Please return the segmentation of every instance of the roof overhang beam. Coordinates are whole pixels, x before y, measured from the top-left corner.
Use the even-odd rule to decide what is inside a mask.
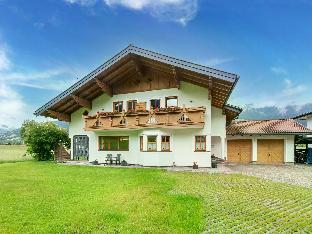
[[[102,91],[111,97],[113,96],[113,94],[112,87],[106,83],[101,81],[97,78],[95,78],[95,81],[96,83]]]
[[[56,118],[61,121],[70,122],[71,120],[71,116],[69,114],[58,112],[54,110],[48,110],[47,112],[52,116],[55,118]]]

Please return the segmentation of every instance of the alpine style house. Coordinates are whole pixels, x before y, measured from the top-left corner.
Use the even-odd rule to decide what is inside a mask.
[[[227,125],[241,113],[242,109],[226,104],[238,80],[238,75],[210,68],[157,53],[131,45],[129,46],[59,95],[37,110],[35,114],[69,122],[69,135],[72,141],[71,158],[76,159],[86,158],[90,161],[107,162],[107,156],[118,156],[129,164],[133,164],[145,166],[192,166],[195,162],[201,167],[211,167],[211,155],[227,159]],[[244,139],[244,135],[239,132],[239,137],[235,137],[235,131],[231,127],[232,133],[229,137],[231,149],[230,159],[236,162],[240,161],[245,162],[257,161],[256,149],[257,145],[255,138],[249,135]],[[289,144],[293,144],[293,136],[276,136],[272,137],[283,145],[282,162],[292,161],[293,153],[287,151]],[[308,129],[298,128],[302,132],[308,132]],[[271,138],[266,136],[266,141]]]

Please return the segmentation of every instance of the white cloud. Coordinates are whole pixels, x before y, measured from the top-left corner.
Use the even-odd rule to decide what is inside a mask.
[[[7,72],[0,72],[0,81],[10,85],[22,86],[36,88],[40,89],[53,90],[62,91],[75,81],[73,72],[69,70],[58,68],[60,69],[54,69],[43,71],[33,71],[15,72],[11,71]],[[64,77],[71,77],[71,78],[64,80]]]
[[[285,68],[281,67],[271,67],[271,70],[274,74],[284,76],[288,75],[288,72]]]
[[[225,63],[233,61],[233,58],[213,58],[209,59],[199,64],[207,65],[205,66],[210,66],[212,67],[221,65]]]
[[[270,90],[266,91],[265,87],[261,89],[256,87],[252,87],[256,90],[255,92],[243,93],[242,92],[238,93],[234,91],[235,95],[231,98],[230,103],[236,104],[241,106],[246,104],[246,102],[251,103],[256,107],[276,106],[277,107],[282,108],[289,105],[300,105],[308,100],[309,95],[307,89],[308,91],[309,84],[305,84],[297,83],[289,79],[285,79],[280,82],[275,82],[274,87],[274,91]]]
[[[285,79],[284,81],[285,85],[284,89],[282,91],[281,95],[284,97],[288,97],[298,95],[306,90],[306,86],[305,86],[301,84],[294,85],[292,81],[289,79]]]
[[[97,0],[65,0],[65,2],[72,4],[78,4],[84,6],[89,6],[94,5]]]
[[[24,97],[15,90],[16,86],[30,87],[32,88],[50,90],[62,91],[67,88],[76,81],[74,72],[67,68],[63,68],[51,69],[42,71],[22,70],[15,67],[13,62],[10,59],[7,53],[6,47],[0,43],[0,105],[1,109],[0,114],[0,121],[1,125],[6,125],[11,128],[19,127],[24,120],[28,118],[33,118],[32,110],[33,108],[25,102]]]
[[[33,23],[33,26],[38,29],[41,29],[45,27],[45,23],[41,22],[37,22]]]
[[[110,7],[119,6],[127,8],[131,10],[142,11],[147,12],[154,17],[162,21],[173,21],[178,23],[182,25],[186,25],[190,21],[196,16],[198,9],[198,0],[102,0],[106,5]],[[64,0],[67,2],[73,4],[79,4],[83,6],[90,6],[95,4],[97,0]]]
[[[10,61],[7,54],[7,50],[5,46],[4,45],[0,45],[0,71],[6,70],[9,69],[10,65]]]
[[[29,118],[30,113],[29,112],[27,106],[24,102],[22,97],[14,90],[9,86],[4,83],[0,82],[0,104],[1,108],[0,115],[0,121],[2,125],[5,125],[13,128],[20,127],[24,119]]]

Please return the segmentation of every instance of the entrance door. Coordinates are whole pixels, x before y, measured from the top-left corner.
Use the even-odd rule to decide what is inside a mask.
[[[88,136],[84,135],[77,135],[73,137],[73,156],[74,160],[88,160],[89,156],[89,140]]]
[[[252,143],[251,139],[240,139],[238,140],[228,140],[227,143],[227,152],[228,158],[226,159],[230,162],[241,163],[250,163],[252,160],[252,156],[251,158],[252,152]]]
[[[284,163],[284,140],[278,139],[268,139],[264,140],[258,140],[257,143],[257,153],[258,159],[257,159],[259,163],[268,164],[280,164]]]

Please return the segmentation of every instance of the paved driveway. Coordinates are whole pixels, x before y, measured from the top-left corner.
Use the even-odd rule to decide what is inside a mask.
[[[277,166],[273,165],[250,165],[218,164],[218,168],[217,171],[227,173],[237,173],[241,174],[254,176],[275,181],[288,183],[302,186],[312,188],[312,165],[281,165]]]

